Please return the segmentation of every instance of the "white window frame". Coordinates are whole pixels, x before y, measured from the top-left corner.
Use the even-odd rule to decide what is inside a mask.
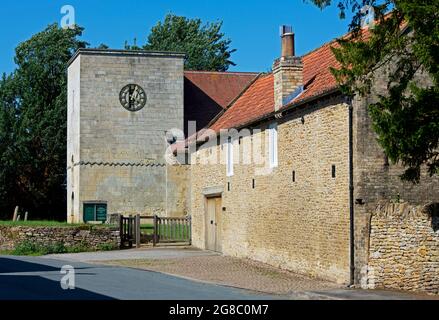
[[[276,123],[271,123],[268,128],[269,140],[268,146],[269,166],[270,168],[274,168],[278,167],[279,163],[278,162],[278,124]]]
[[[230,177],[234,175],[234,158],[233,151],[234,146],[233,144],[233,140],[230,136],[226,144],[226,158],[227,156],[226,162],[227,172],[227,176]]]

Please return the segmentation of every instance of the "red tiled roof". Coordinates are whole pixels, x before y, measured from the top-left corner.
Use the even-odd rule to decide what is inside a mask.
[[[257,77],[258,73],[223,72],[195,71],[185,71],[184,75],[187,80],[191,82],[203,91],[208,96],[219,105],[224,108],[228,107],[239,94]]]
[[[293,104],[311,97],[316,96],[333,89],[337,87],[337,83],[334,77],[330,71],[330,67],[337,68],[341,67],[339,63],[332,52],[331,47],[337,46],[335,42],[331,42],[305,55],[302,59],[304,67],[303,72],[303,82],[306,87],[304,92],[290,104]]]
[[[241,97],[221,116],[212,124],[211,129],[218,131],[221,129],[228,129],[249,123],[273,112],[274,112],[274,77],[272,73],[261,77],[255,81]],[[306,86],[305,91],[288,105],[290,105],[311,97],[316,96],[333,89],[337,87],[335,79],[328,68],[340,66],[331,50],[331,46],[335,46],[336,42],[331,42],[313,51],[302,57],[304,67],[303,71],[304,83]]]
[[[230,108],[226,110],[222,116],[221,115],[217,121],[216,120],[210,128],[218,132],[221,129],[232,128],[245,123],[255,120],[264,115],[274,111],[274,77],[272,73],[267,75],[261,75],[239,98]]]
[[[304,85],[307,85],[304,92],[298,97],[285,107],[287,107],[304,100],[322,94],[338,87],[336,80],[332,74],[329,68],[340,68],[341,64],[336,59],[330,48],[338,48],[339,44],[334,40],[307,54],[302,58],[304,66]],[[359,39],[363,41],[369,41],[371,34],[369,28],[365,28],[360,31]],[[347,39],[351,39],[352,33],[348,33],[342,38]]]
[[[184,87],[185,132],[187,133],[187,127],[188,121],[196,121],[197,125],[197,131],[208,125],[210,121],[233,102],[257,76],[258,73],[219,72],[191,71],[186,71]]]

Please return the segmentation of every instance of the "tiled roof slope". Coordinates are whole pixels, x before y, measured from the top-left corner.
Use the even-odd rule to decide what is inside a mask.
[[[217,119],[210,128],[218,132],[221,129],[232,128],[245,123],[249,122],[274,111],[274,77],[273,74],[261,75],[240,97],[225,113]]]
[[[332,52],[331,48],[336,46],[335,41],[322,46],[322,47],[309,53],[302,58],[304,67],[303,73],[305,90],[299,97],[292,101],[293,104],[311,97],[316,96],[333,89],[337,87],[336,81],[330,70],[331,67],[337,68],[341,67],[339,63]]]
[[[224,108],[228,107],[239,94],[257,77],[258,73],[222,72],[194,71],[184,71],[185,78],[199,88],[216,103]]]
[[[227,129],[247,124],[273,112],[274,112],[274,77],[272,73],[261,77],[255,81],[229,109],[212,124],[210,128],[216,131],[223,129]],[[337,84],[329,69],[331,67],[338,67],[339,65],[334,56],[330,48],[337,43],[333,41],[309,53],[302,57],[304,68],[303,72],[305,91],[285,108],[298,102],[324,93],[337,87]]]
[[[207,126],[210,121],[233,102],[257,76],[258,73],[217,72],[194,71],[185,71],[184,87],[185,123],[186,128],[185,132],[187,132],[187,125],[188,121],[197,121],[197,131]]]
[[[331,49],[332,47],[339,48],[339,44],[334,40],[309,53],[303,57],[304,71],[304,83],[306,91],[296,99],[291,102],[287,107],[304,100],[322,94],[338,87],[335,79],[330,70],[331,67],[336,69],[342,67],[336,59]],[[363,41],[368,41],[371,36],[370,29],[365,28],[360,31],[359,39]],[[351,39],[352,33],[349,33],[342,37],[347,40]]]

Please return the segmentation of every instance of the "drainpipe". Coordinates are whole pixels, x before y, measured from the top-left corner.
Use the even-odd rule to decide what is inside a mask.
[[[353,109],[352,98],[348,98],[349,114],[349,197],[350,219],[350,286],[355,286],[355,237],[354,204],[354,175],[353,146]]]

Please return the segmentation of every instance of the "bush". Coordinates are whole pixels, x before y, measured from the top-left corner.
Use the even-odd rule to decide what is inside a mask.
[[[80,244],[73,246],[67,246],[62,242],[58,242],[44,245],[33,242],[29,240],[25,240],[17,245],[14,250],[10,252],[11,255],[22,256],[37,256],[51,254],[74,253],[88,252],[99,251],[110,251],[118,249],[115,245],[107,243],[99,244],[96,249],[92,248],[85,242],[81,242]]]
[[[21,256],[30,255],[41,255],[40,249],[38,245],[30,241],[26,240],[17,245],[12,252],[13,255],[23,255]]]
[[[27,239],[16,246],[14,250],[10,253],[13,255],[19,255],[23,256],[30,255],[38,256],[39,255],[55,254],[70,253],[75,253],[80,252],[89,251],[89,248],[83,247],[82,245],[75,247],[69,247],[71,248],[66,247],[64,243],[60,242],[53,243],[49,244],[40,244],[32,242]]]
[[[41,252],[43,252],[45,254],[58,254],[65,253],[68,251],[63,242],[57,242],[57,243],[51,244],[47,246],[41,246]]]
[[[26,240],[16,246],[12,253],[14,255],[40,255],[55,254],[66,253],[67,251],[66,247],[65,247],[64,243],[60,242],[55,243],[51,244],[43,245]]]
[[[119,248],[113,244],[105,243],[103,243],[98,245],[98,250],[101,251],[111,251],[116,250]]]
[[[67,250],[68,253],[78,253],[85,252],[96,251],[90,247],[86,242],[81,242],[80,244],[73,246],[69,247]]]

